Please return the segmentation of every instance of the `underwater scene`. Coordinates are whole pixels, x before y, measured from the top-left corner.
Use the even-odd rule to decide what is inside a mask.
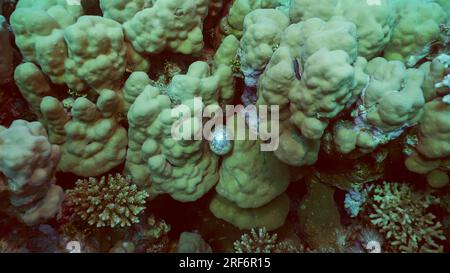
[[[450,0],[0,0],[0,253],[441,253],[450,251]]]

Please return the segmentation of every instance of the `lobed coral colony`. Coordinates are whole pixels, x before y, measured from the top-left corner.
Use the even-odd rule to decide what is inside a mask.
[[[450,252],[450,0],[40,0],[0,0],[0,252],[73,252],[72,243],[77,242],[81,252],[236,252],[240,253],[369,252]]]

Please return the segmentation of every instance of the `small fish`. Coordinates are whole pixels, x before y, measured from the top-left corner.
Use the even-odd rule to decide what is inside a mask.
[[[299,80],[303,79],[302,78],[303,68],[301,63],[302,62],[297,59],[294,59],[293,61],[293,65],[295,73],[296,78]]]

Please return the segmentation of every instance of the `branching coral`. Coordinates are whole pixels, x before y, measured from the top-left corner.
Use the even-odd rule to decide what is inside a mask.
[[[443,252],[443,247],[439,242],[446,239],[442,228],[442,224],[438,221],[436,216],[428,211],[429,206],[439,204],[439,199],[428,194],[422,194],[413,191],[411,187],[405,184],[391,183],[385,182],[375,187],[373,193],[369,206],[369,213],[370,222],[383,234],[393,250],[403,252]]]
[[[215,196],[211,201],[209,207],[212,213],[218,218],[228,222],[241,229],[250,229],[260,227],[264,227],[269,231],[275,230],[283,225],[288,215],[289,211],[290,202],[289,198],[286,194],[282,194],[267,204],[256,208],[241,208],[234,203],[218,195]]]
[[[145,209],[146,200],[149,195],[144,191],[138,190],[136,185],[132,183],[130,178],[117,174],[115,176],[109,175],[107,178],[103,176],[100,180],[93,178],[85,179],[81,179],[76,182],[75,188],[67,191],[67,200],[68,204],[74,206],[76,214],[88,224],[92,226],[101,227],[126,227],[140,222],[138,215]]]
[[[269,234],[264,227],[263,227],[256,230],[252,228],[250,234],[245,233],[241,236],[240,240],[234,241],[234,249],[236,253],[271,253],[275,250],[277,242],[278,236],[276,233],[272,235]]]

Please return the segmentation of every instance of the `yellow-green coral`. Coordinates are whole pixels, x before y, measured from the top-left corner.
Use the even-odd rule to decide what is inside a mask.
[[[120,174],[116,174],[115,176],[109,175],[107,179],[103,176],[100,180],[94,178],[84,179],[79,179],[76,183],[75,188],[67,191],[67,196],[69,204],[74,206],[75,213],[89,224],[98,227],[114,227],[118,226],[122,227],[129,226],[140,221],[138,216],[145,208],[146,201],[148,194],[144,191],[139,191],[136,185],[131,182],[130,178],[124,177]]]
[[[369,216],[371,223],[377,227],[380,232],[384,234],[392,249],[396,252],[443,252],[443,246],[439,244],[439,240],[445,240],[445,236],[441,223],[437,220],[435,215],[427,210],[431,205],[439,203],[439,198],[426,194],[421,194],[413,191],[411,187],[405,184],[393,183],[384,182],[382,185],[378,185],[374,190],[374,195],[370,204],[372,210]]]

